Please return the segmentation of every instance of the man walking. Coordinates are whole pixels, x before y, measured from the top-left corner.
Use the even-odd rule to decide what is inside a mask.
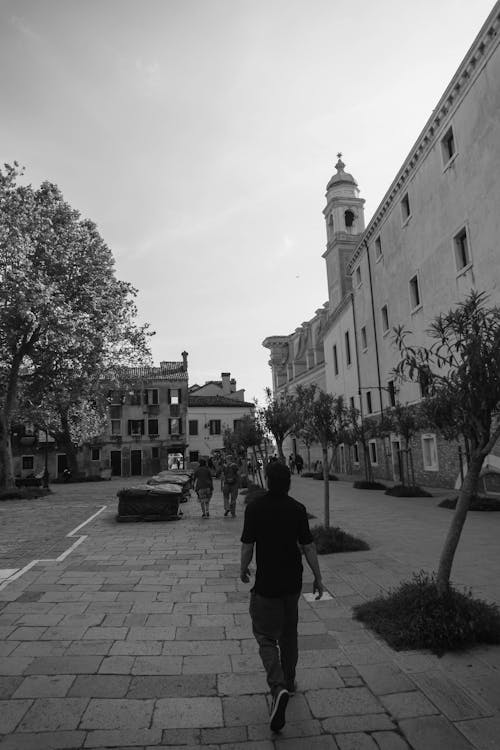
[[[313,590],[320,599],[323,593],[323,586],[314,542],[310,530],[305,506],[287,495],[290,485],[290,470],[284,465],[277,462],[269,465],[267,471],[268,493],[249,502],[246,508],[242,537],[240,578],[242,582],[249,583],[249,567],[256,546],[256,571],[255,584],[251,590],[250,605],[253,632],[259,647],[259,652],[266,672],[272,700],[270,718],[271,729],[277,733],[284,727],[288,699],[296,690],[295,674],[298,657],[298,602],[302,586],[302,551],[314,576]]]
[[[240,476],[237,465],[232,457],[227,464],[223,468],[221,481],[222,487],[224,506],[224,516],[227,516],[230,512],[233,519],[235,516],[236,508],[236,504],[240,483]]]

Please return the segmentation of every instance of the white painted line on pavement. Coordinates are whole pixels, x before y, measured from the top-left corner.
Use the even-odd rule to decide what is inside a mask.
[[[0,569],[0,581],[10,577],[20,569],[14,568],[16,569]]]
[[[58,562],[62,561],[87,538],[87,535],[82,535],[66,550],[56,558],[42,559],[38,559],[34,560],[21,569],[11,569],[15,572],[4,580],[2,581],[1,573],[6,571],[0,571],[0,592],[10,583],[20,577],[26,572],[37,564],[39,563]],[[72,537],[82,528],[89,523],[105,510],[107,506],[105,504],[95,513],[78,526],[68,533],[65,537]]]

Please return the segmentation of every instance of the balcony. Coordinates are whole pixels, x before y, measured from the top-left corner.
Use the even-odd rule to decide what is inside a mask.
[[[149,440],[153,440],[155,441],[160,439],[159,436],[159,434],[149,434],[148,436]]]
[[[150,415],[156,415],[160,413],[160,405],[158,404],[148,404],[147,407],[147,413]]]
[[[131,436],[132,440],[137,441],[141,441],[143,436],[142,435],[141,433],[132,433]]]
[[[122,441],[122,436],[117,434],[113,434],[109,436],[109,438],[110,442],[119,443],[123,442]]]
[[[178,404],[171,404],[170,407],[170,416],[173,418],[178,418],[180,415],[180,405]]]

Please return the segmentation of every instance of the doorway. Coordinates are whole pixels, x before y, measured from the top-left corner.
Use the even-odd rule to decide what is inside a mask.
[[[112,450],[110,453],[111,472],[112,476],[122,476],[121,455],[121,450]]]
[[[131,468],[130,472],[131,476],[138,476],[142,475],[142,450],[131,450]]]
[[[63,474],[64,470],[66,469],[68,465],[67,456],[66,454],[58,454],[57,457],[57,472],[58,476]]]
[[[393,480],[397,482],[401,481],[401,441],[396,438],[391,438],[391,454],[392,468]]]

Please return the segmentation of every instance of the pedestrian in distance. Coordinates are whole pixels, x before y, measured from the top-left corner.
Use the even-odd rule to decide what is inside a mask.
[[[255,581],[250,594],[250,611],[253,633],[259,648],[259,652],[266,674],[271,696],[270,725],[272,731],[279,732],[285,724],[286,710],[289,698],[296,690],[295,676],[298,657],[298,603],[302,587],[302,552],[314,576],[313,590],[318,600],[323,594],[323,585],[315,545],[310,530],[305,506],[288,495],[291,478],[289,468],[278,462],[267,465],[268,492],[247,504],[242,535],[240,580],[247,584],[250,579],[249,566],[256,550],[256,566]]]
[[[193,487],[198,497],[201,506],[202,514],[202,518],[209,518],[209,505],[213,492],[213,483],[211,471],[208,467],[205,459],[200,459],[198,468],[195,472],[193,478],[194,482]]]
[[[300,476],[302,472],[304,463],[302,458],[300,454],[295,455],[295,464],[298,476],[299,475]]]
[[[221,481],[224,503],[224,516],[229,516],[229,512],[234,519],[236,513],[236,504],[240,483],[240,476],[237,464],[231,458],[228,463],[223,467]]]
[[[295,469],[295,461],[293,453],[289,456],[288,464],[291,474],[293,474]]]

